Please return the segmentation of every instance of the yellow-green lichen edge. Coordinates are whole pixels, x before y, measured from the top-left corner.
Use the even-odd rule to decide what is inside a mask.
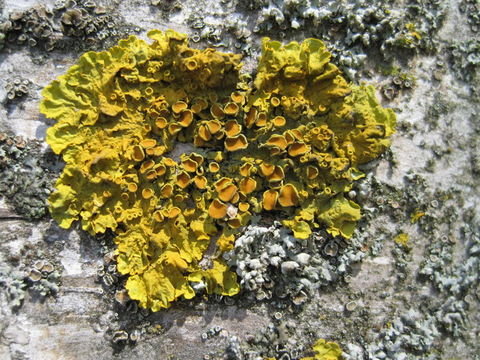
[[[116,235],[118,271],[129,276],[126,286],[131,298],[138,300],[141,306],[155,311],[167,307],[177,298],[193,298],[193,284],[204,286],[208,293],[235,295],[239,290],[235,273],[229,270],[220,255],[233,247],[236,233],[249,222],[254,213],[274,212],[298,238],[307,238],[314,229],[324,226],[332,235],[351,236],[361,215],[359,206],[343,196],[362,175],[356,166],[378,157],[389,145],[389,137],[395,130],[395,116],[392,110],[382,108],[376,99],[373,86],[350,86],[330,60],[330,55],[320,40],[312,39],[286,45],[264,38],[262,55],[253,88],[249,87],[239,72],[242,64],[240,55],[219,52],[213,49],[197,50],[189,47],[186,35],[171,31],[152,30],[147,35],[154,41],[150,44],[132,35],[107,51],[86,53],[65,73],[42,91],[41,113],[57,122],[47,132],[47,141],[55,153],[61,154],[66,165],[49,200],[52,217],[65,229],[78,219],[84,229],[95,235],[111,229]],[[216,250],[206,258],[205,253],[214,239]],[[178,156],[180,146],[188,150]]]
[[[300,360],[338,360],[342,358],[342,351],[340,347],[337,343],[333,342],[328,342],[323,339],[319,339],[313,346],[313,350],[315,353],[315,357],[305,357]]]

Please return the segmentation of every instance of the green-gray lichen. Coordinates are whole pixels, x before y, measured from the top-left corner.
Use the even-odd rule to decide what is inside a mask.
[[[379,51],[385,59],[391,60],[398,57],[398,51],[413,54],[420,52],[435,52],[434,35],[444,22],[445,4],[438,0],[428,1],[409,1],[401,10],[381,2],[369,2],[363,1],[319,4],[314,1],[304,0],[282,1],[260,0],[250,0],[241,5],[244,9],[255,15],[256,23],[255,32],[268,33],[278,31],[282,34],[295,31],[302,30],[327,40],[340,50],[339,54],[340,61],[347,69],[356,63],[356,58],[366,51],[372,53]]]
[[[23,302],[26,292],[27,284],[24,280],[23,274],[16,270],[12,268],[5,266],[0,266],[0,284],[3,289],[5,297],[7,301],[13,309],[19,308]]]
[[[48,161],[48,153],[43,152],[40,141],[34,140],[26,140],[20,137],[7,135],[6,133],[0,132],[0,194],[13,208],[16,213],[22,217],[29,220],[39,220],[47,214],[46,198],[50,192],[55,175],[53,169],[53,165],[56,160]]]
[[[0,24],[0,50],[3,46],[12,47],[23,46],[44,51],[61,50],[68,50],[81,51],[101,48],[124,35],[121,23],[121,17],[112,9],[101,6],[90,0],[78,2],[70,0],[56,1],[53,7],[48,5],[38,4],[28,9],[11,12],[6,20]]]
[[[2,228],[2,243],[0,246],[0,287],[5,291],[0,292],[0,297],[4,304],[8,304],[12,311],[16,311],[22,306],[25,299],[30,298],[42,301],[48,296],[52,296],[58,293],[62,268],[53,258],[57,253],[56,245],[51,243],[40,241],[33,236],[33,232],[27,227],[22,228],[16,225],[6,225],[6,228]],[[32,241],[26,241],[19,246],[18,238],[30,236]]]
[[[478,33],[480,29],[480,3],[476,0],[462,0],[458,2],[458,7],[459,11],[467,17],[467,21],[469,25],[470,29],[473,33]]]
[[[31,86],[31,82],[27,79],[16,77],[12,79],[8,79],[5,85],[5,90],[7,93],[7,101],[11,101],[26,97],[29,92]]]
[[[252,225],[246,228],[240,237],[236,240],[234,249],[223,255],[229,266],[233,266],[236,270],[242,289],[247,290],[250,297],[257,300],[271,299],[274,305],[280,307],[284,306],[283,301],[292,302],[296,305],[300,305],[312,298],[321,287],[336,282],[348,272],[352,263],[360,261],[366,255],[360,250],[364,244],[364,240],[360,235],[347,242],[342,237],[333,237],[325,232],[317,232],[311,238],[303,240],[297,239],[290,235],[286,229],[281,227],[278,222],[271,226],[264,226]]]
[[[480,67],[480,40],[474,38],[461,42],[456,42],[450,45],[450,60],[451,66],[456,76],[461,79],[472,83],[474,82],[478,82],[478,70]]]

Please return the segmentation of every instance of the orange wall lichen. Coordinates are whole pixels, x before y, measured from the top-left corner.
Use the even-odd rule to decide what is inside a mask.
[[[392,110],[382,108],[376,99],[373,87],[349,85],[330,61],[330,55],[320,40],[312,39],[286,45],[265,38],[257,75],[252,89],[240,73],[240,56],[210,49],[200,50],[189,48],[186,36],[170,30],[164,32],[153,30],[147,34],[154,42],[150,44],[133,36],[107,51],[86,53],[67,72],[45,88],[40,108],[45,115],[57,121],[47,132],[47,141],[55,153],[62,155],[66,165],[49,200],[51,214],[65,229],[79,219],[83,228],[93,234],[113,230],[116,234],[118,271],[129,276],[126,284],[130,297],[139,301],[140,305],[155,311],[168,306],[179,297],[190,298],[195,295],[192,284],[203,283],[208,293],[232,295],[239,291],[236,276],[221,259],[221,253],[232,248],[235,234],[251,220],[252,214],[275,211],[296,237],[307,238],[314,229],[324,226],[332,235],[351,236],[360,217],[360,207],[343,196],[362,175],[357,166],[378,157],[389,145],[389,137],[395,130],[395,116]],[[174,151],[179,143],[188,143],[194,151],[175,158]],[[217,250],[207,261],[203,258],[212,238],[217,240]]]

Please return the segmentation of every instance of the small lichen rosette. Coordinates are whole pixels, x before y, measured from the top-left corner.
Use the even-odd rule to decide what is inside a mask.
[[[360,216],[360,207],[343,196],[362,175],[356,166],[374,159],[389,146],[388,137],[394,132],[395,116],[391,110],[382,108],[376,99],[373,86],[350,86],[330,60],[330,56],[321,40],[309,39],[300,44],[293,42],[287,45],[265,39],[257,75],[252,88],[246,83],[247,77],[239,74],[241,56],[209,49],[201,50],[189,48],[186,36],[172,31],[151,30],[147,35],[154,41],[150,44],[133,36],[107,51],[86,53],[67,72],[45,88],[40,108],[43,114],[57,121],[47,132],[47,141],[55,153],[61,154],[66,164],[49,199],[51,215],[66,229],[79,219],[83,228],[93,234],[102,233],[109,229],[116,234],[118,271],[129,276],[126,284],[130,297],[139,301],[140,305],[155,311],[168,306],[177,298],[192,298],[198,290],[225,295],[235,295],[239,290],[235,275],[221,258],[223,252],[232,248],[237,234],[255,214],[272,213],[299,238],[307,238],[312,230],[324,226],[334,236],[350,237]]]
[[[340,347],[337,343],[333,342],[329,342],[323,339],[318,339],[312,348],[315,354],[313,357],[305,357],[300,360],[338,360],[342,358],[342,351]]]

